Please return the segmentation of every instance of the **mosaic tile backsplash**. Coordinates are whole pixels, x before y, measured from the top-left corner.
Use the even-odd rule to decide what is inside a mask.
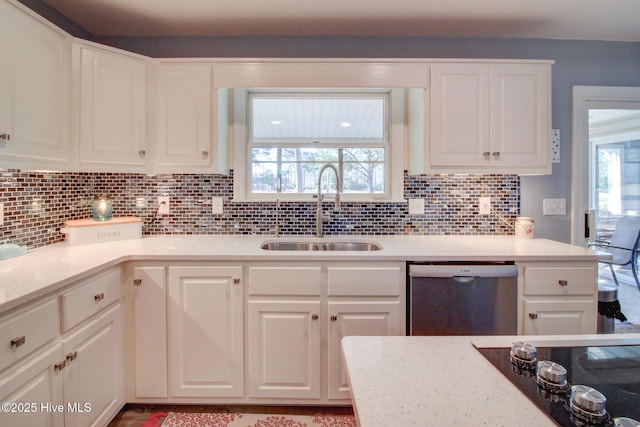
[[[68,219],[91,218],[91,202],[95,194],[105,194],[113,198],[113,216],[137,216],[143,219],[143,234],[271,234],[277,218],[275,202],[233,202],[233,173],[226,175],[193,174],[148,176],[144,174],[120,173],[55,173],[8,170],[0,173],[0,203],[4,203],[4,225],[0,226],[0,239],[33,248],[64,241],[64,236],[58,231]],[[343,202],[339,212],[332,212],[332,201],[325,202],[325,211],[329,211],[332,220],[324,225],[325,235],[391,235],[414,234],[496,235],[513,234],[512,225],[520,210],[520,181],[517,175],[426,175],[410,176],[405,173],[404,198],[421,198],[425,200],[425,213],[409,216],[407,203],[365,203]],[[283,202],[280,205],[280,235],[315,235],[315,202]],[[494,212],[490,215],[478,215],[478,197],[491,197]],[[167,215],[156,215],[158,196],[170,196],[171,212]],[[211,199],[214,195],[224,197],[224,215],[211,214]]]

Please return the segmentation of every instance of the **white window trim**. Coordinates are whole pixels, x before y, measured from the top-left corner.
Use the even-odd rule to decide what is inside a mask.
[[[363,202],[404,202],[404,183],[405,117],[405,89],[390,89],[390,112],[388,134],[389,132],[389,148],[386,154],[388,166],[386,170],[388,190],[383,194],[345,194],[341,196],[344,201]],[[249,181],[248,177],[249,169],[247,134],[248,130],[246,105],[247,99],[247,89],[233,89],[233,109],[232,128],[234,183],[234,201],[241,202],[286,200],[293,201],[314,201],[314,194],[268,193],[252,193],[248,191]]]

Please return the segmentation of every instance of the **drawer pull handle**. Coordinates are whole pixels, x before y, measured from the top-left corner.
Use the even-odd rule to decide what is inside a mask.
[[[138,152],[139,156],[143,157],[146,156],[146,150],[139,150]]]
[[[233,280],[233,284],[240,284],[240,279],[238,278],[234,278]]]
[[[61,370],[65,368],[66,366],[66,360],[64,360],[54,365],[55,370]]]
[[[74,351],[66,355],[66,360],[70,362],[76,359],[77,357],[77,351]]]
[[[134,285],[139,286],[142,284],[142,279],[134,279],[133,282]]]
[[[330,321],[337,321],[338,317],[337,315],[331,315],[330,319],[332,320]]]
[[[496,152],[498,151],[492,153],[492,154],[494,158],[494,159],[499,160],[500,158],[500,152]]]
[[[9,141],[11,138],[10,134],[2,133],[0,133],[0,141]]]
[[[104,293],[99,293],[94,296],[95,301],[98,302],[104,299]]]
[[[209,152],[205,150],[202,151],[202,156],[205,157],[207,157],[209,154]]]
[[[534,320],[538,318],[538,314],[536,313],[529,313],[529,318],[533,320]]]
[[[317,313],[312,313],[311,318],[313,320],[318,320],[319,316]]]
[[[568,281],[566,280],[559,280],[558,283],[560,286],[566,286],[568,285]]]
[[[15,347],[17,348],[25,344],[26,340],[26,336],[21,336],[11,340],[11,347]]]

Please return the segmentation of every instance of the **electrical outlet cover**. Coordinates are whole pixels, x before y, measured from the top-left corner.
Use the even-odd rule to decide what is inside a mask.
[[[489,215],[491,212],[491,198],[489,197],[481,197],[478,199],[479,213],[481,215]]]
[[[415,215],[424,214],[425,205],[424,200],[425,199],[409,199],[408,204],[409,202],[409,214],[411,215]]]

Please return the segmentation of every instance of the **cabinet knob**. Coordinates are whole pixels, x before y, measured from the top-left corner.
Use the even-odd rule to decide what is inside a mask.
[[[66,360],[64,360],[60,362],[55,364],[54,366],[55,370],[61,370],[65,368],[66,366]]]
[[[533,320],[534,320],[538,318],[538,314],[536,313],[529,313],[529,318]]]
[[[99,293],[94,296],[95,301],[98,302],[104,299],[104,293]]]
[[[134,279],[133,282],[134,285],[139,286],[142,284],[142,280],[140,279]]]
[[[233,280],[233,284],[240,284],[241,281],[240,278],[234,278]]]
[[[15,347],[17,348],[25,344],[26,340],[26,336],[22,336],[14,338],[10,341],[11,347]]]
[[[494,158],[494,159],[499,160],[500,158],[500,152],[493,152],[492,154]]]
[[[2,133],[0,133],[0,141],[10,141],[11,137],[10,134]]]
[[[317,313],[312,313],[311,318],[313,320],[318,320],[319,316]]]
[[[566,286],[568,285],[568,281],[566,280],[558,280],[558,284],[561,286]]]
[[[146,156],[146,150],[139,150],[138,152],[139,156],[143,156],[142,157]]]
[[[75,360],[77,357],[77,351],[74,351],[66,355],[66,360],[70,362],[71,361]]]
[[[207,157],[209,154],[209,152],[205,150],[202,151],[202,156],[205,157]]]
[[[330,321],[337,321],[338,317],[337,315],[331,315],[330,319],[332,320]]]
[[[487,159],[489,158],[490,154],[490,152],[486,151],[484,153],[483,151],[483,156]]]

